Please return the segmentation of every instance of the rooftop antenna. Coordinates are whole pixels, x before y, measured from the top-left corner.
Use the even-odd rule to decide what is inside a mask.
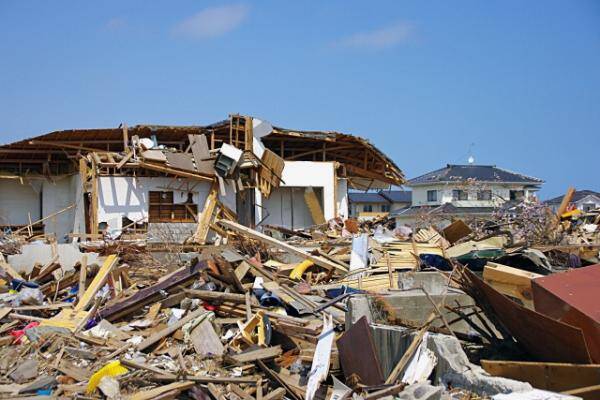
[[[472,153],[472,149],[475,144],[476,143],[471,143],[469,146],[468,154],[469,154],[468,160],[468,164],[471,165],[473,165],[475,161],[475,159]]]

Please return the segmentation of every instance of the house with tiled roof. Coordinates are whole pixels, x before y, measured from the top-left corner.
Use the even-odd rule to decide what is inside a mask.
[[[412,189],[412,196],[411,207],[391,213],[399,223],[411,223],[422,217],[429,216],[438,220],[450,221],[455,218],[484,218],[490,216],[495,209],[509,202],[529,201],[535,198],[535,194],[541,187],[543,180],[530,176],[514,172],[492,165],[479,165],[473,164],[461,165],[449,164],[444,167],[409,180],[406,185]]]
[[[375,192],[348,192],[350,216],[362,219],[368,219],[380,216],[386,215],[391,212],[406,208],[411,206],[412,196],[411,191],[405,190],[382,190]]]
[[[574,192],[570,202],[574,207],[584,212],[586,212],[600,208],[600,192],[589,190],[578,190]],[[553,211],[557,210],[562,202],[564,195],[563,195],[547,200],[544,203],[550,207]]]

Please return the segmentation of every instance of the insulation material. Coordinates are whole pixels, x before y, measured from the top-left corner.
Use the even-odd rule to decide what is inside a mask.
[[[426,347],[428,333],[425,333],[420,345],[405,370],[401,381],[410,384],[422,382],[426,381],[431,374],[437,363],[437,359],[434,353]]]

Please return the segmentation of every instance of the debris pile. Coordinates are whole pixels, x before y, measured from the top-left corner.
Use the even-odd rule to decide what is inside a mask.
[[[477,240],[474,232],[460,220],[440,232],[434,226],[411,234],[383,223],[332,222],[303,232],[269,226],[260,232],[228,219],[217,219],[212,223],[222,235],[219,243],[192,254],[177,268],[170,271],[147,254],[122,247],[120,252],[104,256],[37,242],[20,246],[21,254],[2,257],[1,368],[4,377],[0,392],[4,398],[47,396],[70,398],[148,399],[159,398],[299,399],[360,397],[374,399],[390,395],[402,398],[572,398],[569,393],[587,398],[597,392],[600,354],[598,306],[592,300],[592,290],[600,284],[600,264],[558,273],[559,266],[550,265],[543,252],[559,250],[548,246],[529,257],[525,249],[510,247],[503,235]],[[536,266],[548,276],[501,264],[502,260]],[[49,251],[43,265],[37,262],[24,269],[22,260],[41,256]],[[484,353],[499,358],[517,355],[517,361],[478,358]],[[573,378],[555,382],[552,373],[564,377],[565,371],[573,372]],[[550,368],[550,377],[538,378],[534,371]],[[560,396],[545,390],[565,392]]]
[[[333,132],[297,132],[269,126],[265,122],[233,114],[228,121],[207,127],[125,127],[103,132],[103,139],[72,143],[72,132],[52,133],[49,138],[10,145],[11,155],[39,146],[59,147],[55,169],[77,168],[76,188],[81,200],[23,224],[7,224],[0,239],[0,398],[161,399],[266,400],[360,399],[373,400],[389,396],[401,399],[600,399],[600,309],[594,296],[600,284],[600,210],[579,211],[569,208],[569,194],[556,212],[533,202],[510,203],[485,220],[471,221],[454,218],[450,224],[437,224],[432,218],[415,229],[385,215],[362,221],[331,211],[343,206],[344,185],[366,189],[376,183],[401,184],[404,178],[395,165],[367,142]],[[45,227],[68,214],[74,228],[63,237]],[[301,214],[286,209],[273,193],[301,202]],[[285,168],[300,159],[296,177]],[[326,179],[322,186],[311,184],[322,172]],[[304,173],[319,163],[317,174]],[[50,162],[41,172],[49,175]],[[299,230],[294,215],[303,221]]]

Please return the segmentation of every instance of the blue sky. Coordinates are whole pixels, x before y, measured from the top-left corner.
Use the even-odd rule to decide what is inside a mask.
[[[560,195],[569,186],[600,191],[598,168],[600,141],[600,1],[463,1],[459,2],[385,1],[258,2],[176,1],[6,1],[0,1],[0,143],[61,129],[116,126],[120,123],[205,124],[224,119],[231,111],[258,116],[280,126],[301,129],[337,130],[366,137],[392,157],[409,178],[451,163],[465,163],[471,149],[477,163],[496,165],[547,180],[541,197]]]

